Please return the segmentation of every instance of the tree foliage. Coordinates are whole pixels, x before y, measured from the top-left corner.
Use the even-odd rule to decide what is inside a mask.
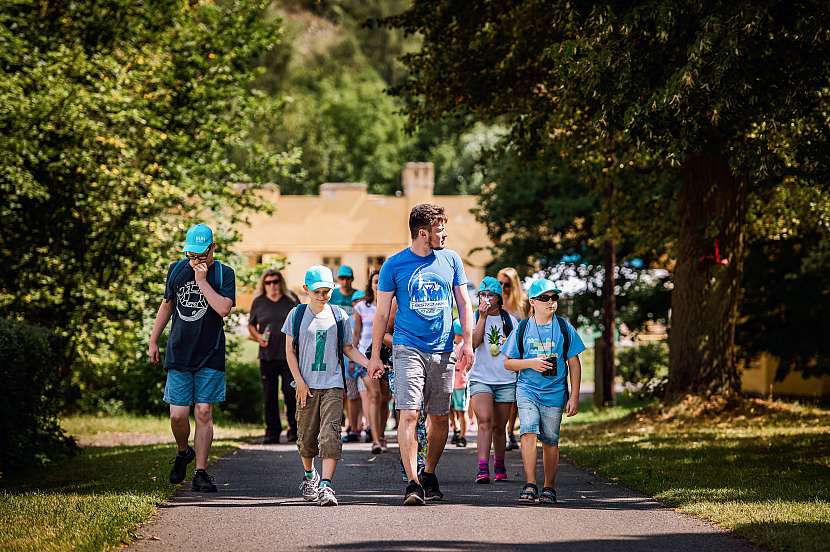
[[[0,18],[0,206],[0,313],[50,327],[66,340],[66,366],[79,354],[86,360],[101,360],[123,336],[136,334],[146,309],[158,301],[163,272],[191,221],[210,216],[219,228],[220,244],[230,239],[229,228],[258,204],[253,185],[240,190],[234,183],[250,181],[250,172],[283,171],[291,158],[259,148],[248,139],[253,119],[277,116],[277,104],[252,89],[254,61],[280,41],[278,23],[263,16],[267,2],[248,0],[204,4],[166,0],[150,5],[124,0],[49,2],[19,0],[5,6]],[[228,153],[234,148],[238,153],[235,162]]]
[[[386,22],[424,37],[422,50],[405,58],[411,76],[399,89],[414,123],[464,115],[485,119],[508,118],[514,144],[530,155],[563,155],[602,190],[609,190],[609,179],[598,178],[600,166],[613,184],[617,176],[637,185],[613,190],[628,197],[627,203],[636,207],[652,188],[676,206],[676,238],[671,245],[675,261],[672,313],[670,396],[688,392],[735,392],[738,381],[733,349],[747,230],[747,211],[752,196],[789,180],[794,187],[827,180],[827,167],[818,161],[827,156],[827,88],[830,69],[830,16],[820,1],[772,2],[760,5],[709,0],[690,2],[659,0],[639,3],[529,0],[508,2],[477,1],[474,7],[451,2],[416,2],[410,10]],[[676,172],[673,187],[655,187],[651,167]],[[716,244],[728,263],[711,262]]]

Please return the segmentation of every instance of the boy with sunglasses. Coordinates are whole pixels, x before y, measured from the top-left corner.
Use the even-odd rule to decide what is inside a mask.
[[[369,360],[353,346],[350,318],[341,307],[329,304],[334,283],[331,270],[324,266],[311,266],[305,274],[304,288],[310,299],[309,305],[298,305],[291,311],[282,328],[288,364],[295,382],[297,409],[297,445],[305,473],[300,486],[300,492],[306,501],[316,501],[322,506],[334,506],[338,504],[332,484],[332,479],[341,456],[340,424],[344,403],[345,379],[343,355],[365,367]],[[314,467],[314,459],[319,455],[322,459],[322,479]]]
[[[565,319],[555,315],[560,291],[549,279],[536,279],[531,284],[528,292],[533,316],[520,322],[517,329],[509,337],[501,351],[508,357],[504,364],[506,369],[518,372],[516,397],[521,429],[521,451],[526,481],[519,500],[535,503],[555,504],[557,500],[555,486],[559,455],[558,441],[563,408],[568,416],[577,415],[581,377],[581,364],[578,355],[585,350],[585,346],[572,325]],[[543,490],[540,495],[536,481],[536,438],[542,442],[544,474]],[[569,396],[568,387],[569,374],[571,391]]]
[[[161,358],[157,341],[172,316],[173,322],[167,342],[164,365],[168,373],[163,398],[170,406],[171,427],[178,449],[169,478],[172,484],[180,483],[185,479],[187,465],[195,459],[196,469],[192,484],[193,491],[213,492],[217,490],[212,478],[205,470],[213,436],[212,405],[225,400],[225,349],[224,318],[228,316],[235,302],[235,274],[231,268],[214,259],[215,245],[211,228],[204,224],[197,224],[188,230],[183,250],[187,258],[171,264],[168,270],[164,298],[159,308],[149,341],[148,354],[151,362],[158,363]],[[194,448],[188,445],[190,431],[189,412],[193,404],[196,421]]]

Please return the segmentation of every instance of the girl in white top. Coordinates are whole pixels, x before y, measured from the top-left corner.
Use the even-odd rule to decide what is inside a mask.
[[[372,454],[378,454],[386,451],[387,447],[385,436],[385,429],[389,414],[388,402],[391,397],[388,380],[385,376],[380,379],[374,379],[366,375],[361,378],[368,392],[368,418],[372,433]],[[363,301],[356,304],[354,308],[353,321],[354,332],[353,337],[353,345],[361,351],[367,351],[371,344],[372,340],[373,319],[377,308],[376,300],[379,272],[375,271],[370,276]]]
[[[475,351],[473,366],[469,374],[471,405],[478,422],[477,452],[479,464],[475,482],[485,484],[490,482],[489,459],[491,442],[494,450],[494,479],[499,481],[508,479],[504,461],[506,444],[505,426],[515,399],[516,379],[515,373],[504,369],[505,358],[500,349],[512,330],[518,326],[517,319],[504,310],[502,303],[502,286],[496,278],[486,276],[479,287],[479,311],[473,333],[473,344]]]

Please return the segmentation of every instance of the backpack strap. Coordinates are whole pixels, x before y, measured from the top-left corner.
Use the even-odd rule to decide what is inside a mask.
[[[223,266],[220,261],[216,260],[214,261],[216,268],[214,276],[217,281],[218,287],[214,290],[219,294],[223,284]]]
[[[503,309],[500,309],[500,314],[502,321],[503,326],[503,330],[505,337],[509,336],[513,330],[513,325],[509,313]]]
[[[178,261],[174,264],[171,270],[168,284],[173,286],[175,280],[184,269],[187,264],[189,260],[185,258]]]
[[[555,315],[563,338],[563,361],[567,362],[570,345],[570,335],[567,326],[566,321],[562,316]]]
[[[341,375],[343,379],[344,392],[346,388],[345,366],[343,358],[344,356],[345,327],[345,319],[339,315],[341,309],[337,308],[333,305],[330,305],[336,323],[337,341],[337,351],[338,361],[341,368]]]
[[[526,331],[529,319],[524,319],[519,322],[517,330],[516,339],[516,343],[518,348],[519,354],[519,358],[522,359],[524,358],[524,338]]]
[[[303,317],[307,308],[307,304],[300,303],[296,307],[293,317],[292,323],[293,343],[293,349],[299,365],[299,348],[300,328]]]

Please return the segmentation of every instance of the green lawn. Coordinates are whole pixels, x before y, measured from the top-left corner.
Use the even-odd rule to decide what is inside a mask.
[[[58,464],[0,481],[0,550],[31,551],[95,550],[119,548],[121,544],[131,540],[137,527],[151,517],[159,505],[168,499],[175,489],[167,480],[175,448],[170,444],[121,444],[117,446],[91,446],[82,448],[76,456]],[[124,443],[170,438],[169,420],[165,418],[122,415],[101,417],[88,415],[68,417],[61,421],[62,427],[82,442]],[[228,424],[216,427],[216,434],[228,439],[261,434],[260,426]],[[235,449],[238,443],[231,440],[214,441],[210,462]],[[191,463],[187,480],[193,472]]]
[[[774,550],[791,551],[827,550],[826,534],[830,534],[830,410],[788,403],[752,400],[730,414],[708,415],[706,407],[664,413],[654,407],[636,411],[643,405],[623,400],[621,406],[597,414],[590,404],[583,404],[583,413],[562,426],[562,453],[580,465],[592,468],[605,477],[649,495],[681,511],[713,521],[760,545]]]

